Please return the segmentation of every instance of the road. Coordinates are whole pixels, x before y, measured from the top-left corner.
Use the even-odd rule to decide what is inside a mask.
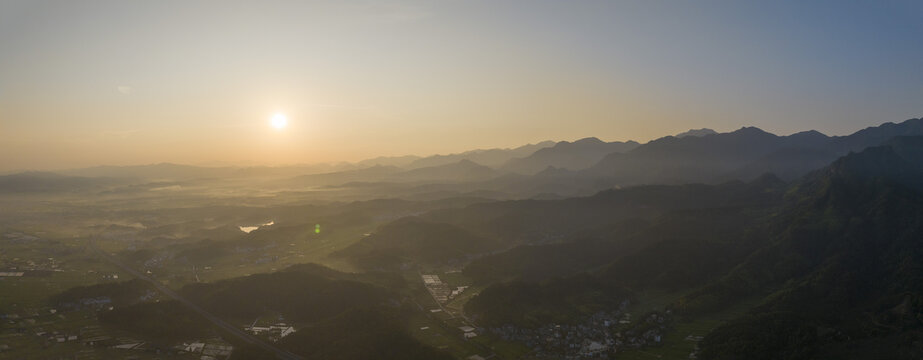
[[[276,355],[278,359],[289,360],[303,360],[304,358],[288,351],[281,349],[238,328],[228,323],[198,306],[159,282],[132,268],[114,256],[103,251],[90,240],[89,244],[92,249],[105,259],[115,265],[137,278],[151,283],[157,290],[191,309],[219,328],[247,343],[255,345],[267,351]]]
[[[431,312],[425,312],[422,305],[413,300],[420,310],[424,312],[427,317],[437,321],[445,330],[450,332],[455,330],[455,328],[447,323],[447,321],[456,318],[456,314],[450,311],[443,306],[443,304],[436,299],[435,293],[428,287],[424,280],[423,284],[433,301],[438,305],[442,312],[450,315],[451,317],[447,319],[440,319],[437,317],[433,316]],[[490,354],[484,359],[491,359],[495,358],[500,359],[500,356],[491,349],[484,345],[477,342],[468,342],[482,351]],[[464,322],[476,328],[478,327],[475,323],[469,320],[461,311],[458,315],[464,320]],[[421,280],[423,275],[419,270],[417,273]]]

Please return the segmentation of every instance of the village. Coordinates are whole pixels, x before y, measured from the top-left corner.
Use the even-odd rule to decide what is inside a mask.
[[[137,358],[156,357],[167,355],[175,357],[204,360],[215,360],[228,359],[234,347],[219,337],[182,343],[170,348],[159,346],[121,334],[115,334],[93,322],[93,312],[109,303],[108,299],[93,299],[84,303],[86,308],[65,312],[59,312],[54,309],[41,309],[29,310],[23,314],[10,313],[0,315],[4,330],[0,336],[0,354],[25,348],[40,349],[44,352],[65,354],[78,359],[103,359],[115,356],[133,356]]]
[[[71,303],[64,304],[58,309],[46,306],[24,308],[17,311],[0,314],[2,324],[0,334],[0,353],[9,352],[31,348],[53,353],[70,354],[79,359],[102,359],[114,356],[157,356],[168,355],[177,357],[204,360],[228,359],[234,348],[228,343],[219,337],[182,343],[171,348],[153,344],[119,333],[114,333],[96,323],[96,312],[112,309],[112,298],[104,297],[83,298]],[[153,294],[147,292],[141,300],[150,300]]]
[[[594,314],[584,321],[577,324],[548,324],[535,328],[526,328],[509,325],[486,329],[492,334],[508,341],[516,341],[524,344],[533,350],[531,357],[542,359],[589,359],[612,358],[619,349],[635,349],[660,345],[672,319],[672,313],[669,309],[664,312],[652,312],[633,322],[631,314],[625,311],[630,303],[625,299],[617,310],[608,312],[602,311]]]
[[[263,326],[256,326],[258,319],[248,326],[243,329],[251,334],[265,338],[272,342],[276,342],[287,336],[296,332],[294,327],[283,322],[276,323],[271,325]]]
[[[535,328],[521,327],[510,325],[486,328],[480,327],[460,313],[453,315],[453,319],[462,322],[462,326],[456,326],[464,340],[469,340],[482,335],[493,337],[509,342],[522,343],[531,350],[527,358],[546,359],[600,359],[613,358],[619,350],[637,349],[662,345],[664,334],[671,326],[673,314],[671,310],[649,312],[635,319],[629,311],[632,302],[626,299],[619,304],[617,309],[609,311],[601,311],[593,314],[581,322],[572,324],[546,324]],[[451,286],[435,274],[420,274],[423,284],[440,308],[429,310],[433,312],[449,311],[443,305],[457,297],[466,290],[468,286]]]

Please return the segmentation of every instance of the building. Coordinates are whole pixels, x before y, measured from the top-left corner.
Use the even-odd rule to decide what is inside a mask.
[[[254,335],[259,335],[268,336],[272,341],[276,341],[289,335],[296,332],[293,326],[288,325],[284,323],[276,323],[278,324],[263,327],[259,326],[249,326],[244,329]]]

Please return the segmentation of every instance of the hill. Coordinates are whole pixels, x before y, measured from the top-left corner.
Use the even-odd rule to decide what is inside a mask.
[[[435,166],[418,168],[390,175],[384,180],[395,181],[415,182],[438,181],[463,182],[484,180],[492,178],[498,175],[497,171],[489,167],[479,164],[467,159],[464,159],[457,162]]]
[[[610,310],[633,293],[653,289],[660,291],[675,291],[705,284],[728,271],[741,261],[764,239],[763,232],[752,231],[762,218],[772,213],[782,200],[785,184],[770,175],[748,184],[738,182],[715,186],[710,185],[645,187],[608,192],[596,200],[614,208],[635,197],[629,208],[641,209],[660,208],[642,220],[626,221],[579,232],[559,243],[523,246],[505,252],[475,260],[463,272],[480,283],[513,280],[516,286],[494,283],[465,306],[465,312],[495,326],[507,321],[523,326],[534,326],[536,314],[547,312],[577,316],[576,321],[592,312],[577,309]],[[507,315],[500,304],[512,299],[556,292],[549,290],[563,283],[581,284],[570,289],[573,293],[586,295],[546,302],[537,299],[530,315]],[[599,212],[610,216],[613,212],[594,208]],[[572,308],[545,308],[552,305]],[[500,290],[486,291],[496,287]]]
[[[403,307],[396,291],[404,287],[401,277],[382,274],[350,274],[338,272],[318,265],[307,264],[293,266],[278,272],[222,280],[214,283],[201,283],[186,285],[179,292],[186,298],[210,312],[234,323],[250,323],[256,318],[283,318],[299,330],[279,342],[280,347],[311,359],[449,359],[447,355],[422,344],[406,333],[408,319],[416,308]],[[209,323],[176,301],[136,303],[100,313],[100,319],[104,325],[128,332],[156,342],[170,343],[191,338],[200,338],[215,335]],[[248,359],[272,359],[269,355],[254,347],[237,343],[233,358]],[[91,293],[111,292],[119,286],[97,286],[66,292],[58,298],[64,299]],[[117,293],[136,291],[136,285],[129,281]],[[387,290],[380,285],[391,286]]]
[[[348,360],[378,359],[409,360],[448,360],[452,357],[435,349],[421,344],[405,331],[406,326],[397,310],[353,310],[303,329],[280,341],[279,346],[302,355],[309,359]]]
[[[663,213],[647,225],[629,232],[613,232],[608,236],[628,238],[610,243],[632,243],[639,247],[601,248],[598,242],[576,242],[519,249],[474,261],[464,272],[488,281],[534,278],[535,270],[559,271],[559,278],[540,273],[537,282],[520,281],[493,284],[466,304],[465,312],[491,326],[510,324],[527,327],[550,321],[571,321],[598,309],[610,308],[618,299],[633,298],[633,293],[685,294],[667,306],[684,320],[694,322],[731,307],[745,306],[751,310],[713,329],[700,344],[699,359],[920,358],[923,323],[918,315],[923,311],[923,278],[920,265],[923,261],[923,164],[923,137],[897,137],[880,146],[846,156],[788,186],[769,176],[756,181],[787,195],[759,206],[701,208]],[[587,258],[583,275],[572,258],[560,268],[543,269],[529,264],[555,261],[555,251]],[[591,250],[609,251],[614,262],[599,269],[599,256]],[[499,259],[519,262],[497,264]],[[566,293],[557,290],[568,283]],[[514,308],[503,304],[523,304]]]
[[[752,161],[736,170],[731,171],[723,176],[726,181],[737,179],[750,179],[766,173],[771,173],[787,181],[795,180],[813,170],[821,168],[831,163],[837,156],[830,152],[822,149],[808,147],[804,148],[794,147],[786,147],[774,151]]]
[[[503,165],[501,169],[523,174],[534,174],[550,167],[562,168],[572,170],[582,169],[593,165],[608,154],[628,151],[639,145],[635,141],[621,142],[604,142],[594,137],[577,140],[573,142],[562,141],[550,147],[540,149],[525,157],[512,159]]]
[[[458,162],[463,160],[467,160],[493,168],[497,168],[514,158],[527,156],[542,148],[553,146],[556,142],[548,141],[544,141],[534,144],[529,144],[514,148],[508,149],[482,149],[467,151],[461,153],[444,155],[435,155],[417,159],[406,166],[409,168],[416,168],[438,166]]]
[[[771,243],[755,252],[724,279],[689,296],[686,303],[700,308],[719,305],[734,298],[775,288],[774,292],[748,315],[715,330],[702,343],[702,358],[719,359],[766,356],[776,358],[832,358],[862,354],[888,358],[918,358],[923,352],[913,343],[923,335],[923,323],[918,316],[923,308],[923,282],[918,264],[923,263],[920,240],[923,236],[923,162],[919,156],[923,150],[923,137],[898,138],[886,145],[843,157],[827,168],[811,175],[793,190],[791,206],[775,224],[777,234]]]
[[[769,177],[748,183],[732,182],[716,185],[693,184],[677,186],[654,185],[605,190],[590,196],[553,200],[520,200],[479,203],[460,208],[434,210],[420,216],[428,220],[453,224],[478,234],[499,239],[509,245],[530,243],[537,244],[561,241],[580,234],[618,225],[628,220],[651,220],[668,212],[689,211],[719,207],[762,206],[774,203],[782,194],[778,191],[780,184]]]
[[[346,258],[359,267],[370,269],[395,269],[407,264],[423,264],[434,265],[456,263],[465,260],[470,256],[494,250],[498,247],[498,243],[490,239],[476,235],[460,227],[445,223],[434,222],[415,217],[407,217],[381,226],[373,233],[356,243],[334,253],[332,256]]]
[[[351,309],[372,307],[385,302],[391,295],[383,288],[355,281],[337,279],[331,276],[332,271],[328,274],[304,267],[294,267],[284,271],[266,274],[256,274],[245,277],[219,281],[211,284],[189,284],[180,291],[186,297],[214,314],[224,318],[245,321],[264,315],[267,310],[283,314],[290,321],[298,323],[319,321]]]

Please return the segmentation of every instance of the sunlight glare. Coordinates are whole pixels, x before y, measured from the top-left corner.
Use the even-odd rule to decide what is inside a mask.
[[[271,125],[276,129],[280,130],[286,127],[288,123],[287,118],[285,114],[279,113],[277,113],[271,117]]]

